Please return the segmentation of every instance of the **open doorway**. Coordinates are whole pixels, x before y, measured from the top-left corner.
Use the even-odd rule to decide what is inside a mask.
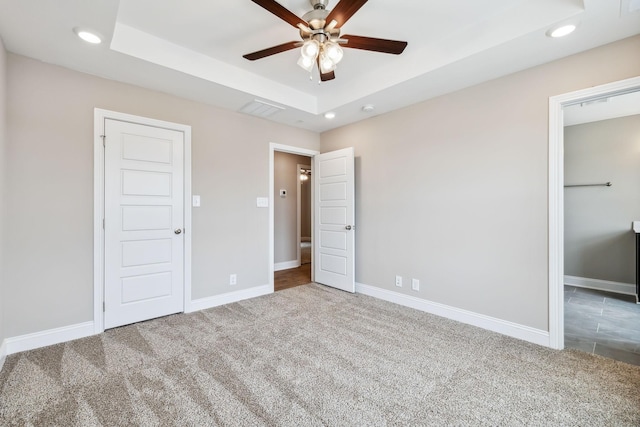
[[[278,152],[289,153],[307,157],[312,168],[311,203],[311,282],[354,293],[355,287],[355,157],[353,146],[321,154],[317,151],[290,146],[270,143],[269,150],[269,232],[268,261],[270,282],[269,287],[274,291],[274,275],[276,267],[275,256],[275,200],[281,195],[280,188],[276,189],[275,157]],[[296,169],[293,181],[300,178]],[[296,267],[297,259],[288,266]],[[289,195],[285,187],[284,195]],[[279,264],[279,268],[287,265]]]
[[[302,266],[306,265],[311,266],[312,230],[312,203],[311,190],[313,185],[312,178],[312,169],[310,164],[307,165],[297,164],[298,172],[298,219],[297,223],[298,227],[298,258]]]
[[[311,197],[312,179],[311,159],[307,156],[277,151],[274,156],[274,291],[282,290],[311,283],[312,261],[311,257],[312,237]]]
[[[564,107],[564,270],[565,348],[571,348],[633,364],[640,365],[640,305],[636,305],[636,234],[630,224],[640,218],[640,193],[636,190],[640,176],[640,92],[609,96]]]
[[[588,195],[576,193],[576,191],[597,190],[601,196],[612,197],[614,193],[605,191],[611,189],[607,182],[617,185],[613,178],[596,179],[583,182],[569,182],[569,178],[577,180],[578,176],[574,172],[565,170],[566,156],[571,154],[569,150],[565,153],[565,122],[567,109],[578,104],[591,105],[601,103],[603,99],[621,96],[640,90],[640,78],[635,78],[565,94],[550,98],[549,173],[549,328],[549,343],[552,348],[575,347],[570,337],[575,331],[565,337],[565,328],[586,322],[566,317],[566,303],[573,297],[584,306],[594,306],[594,302],[584,294],[596,294],[604,291],[600,289],[586,290],[586,286],[614,285],[621,286],[634,294],[630,299],[635,300],[637,292],[637,273],[632,279],[635,283],[626,283],[609,280],[583,281],[569,275],[576,274],[566,269],[576,269],[576,249],[568,249],[565,237],[575,240],[576,230],[567,229],[566,220],[572,220],[565,217],[567,198],[587,200],[592,199]],[[624,296],[616,303],[616,294],[621,295],[620,289],[612,289],[617,293],[603,294],[600,303],[603,307],[595,310],[602,314],[607,303],[626,305]],[[632,223],[636,218],[631,217],[625,220],[624,233],[631,233],[628,237],[633,238]],[[633,251],[632,259],[636,260],[636,248],[626,241],[627,251]],[[605,324],[608,319],[596,319],[592,316],[589,321]],[[593,166],[584,170],[590,173],[596,173],[599,169]],[[630,310],[635,310],[636,304],[630,301]],[[585,289],[582,295],[577,295],[580,289]],[[564,236],[567,230],[572,236]],[[574,282],[565,288],[565,283]],[[623,183],[618,179],[619,186]],[[565,189],[565,185],[572,186]]]
[[[282,154],[290,154],[299,159],[292,162],[290,168],[290,173],[286,174],[289,188],[298,187],[299,177],[298,164],[312,165],[315,156],[319,155],[319,151],[274,143],[270,143],[269,150],[269,198],[271,202],[269,206],[269,257],[268,261],[270,286],[272,291],[276,291],[275,282],[276,272],[279,276],[287,274],[287,270],[299,267],[298,259],[301,263],[301,254],[298,236],[297,214],[293,214],[291,222],[287,222],[287,250],[278,255],[278,261],[276,261],[276,234],[282,234],[281,228],[276,233],[276,205],[281,208],[280,204],[281,198],[280,189],[288,190],[288,188],[281,188],[280,181],[275,178],[279,175],[284,175],[283,171],[277,172],[276,157]],[[314,240],[314,187],[310,185],[311,193],[311,240]],[[312,245],[309,267],[310,272],[310,281],[314,281],[314,251]],[[295,201],[294,208],[297,212],[297,198],[289,197],[293,194],[287,191],[285,195],[289,202]]]

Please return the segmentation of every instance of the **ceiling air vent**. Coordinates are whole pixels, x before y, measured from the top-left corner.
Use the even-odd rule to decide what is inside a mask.
[[[285,109],[286,108],[282,107],[264,102],[264,101],[255,100],[249,103],[242,107],[239,111],[243,113],[255,116],[264,118],[269,117],[276,113]]]

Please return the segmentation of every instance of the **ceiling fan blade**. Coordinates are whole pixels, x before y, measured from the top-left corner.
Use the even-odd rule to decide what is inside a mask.
[[[335,79],[335,73],[336,72],[332,71],[331,72],[323,74],[321,72],[320,76],[320,80],[324,82],[325,81],[327,81]]]
[[[338,23],[334,25],[336,28],[340,28],[368,1],[366,0],[341,0],[331,11],[327,17],[325,22],[330,23],[334,20]]]
[[[245,58],[252,61],[266,57],[283,52],[293,49],[300,46],[300,42],[295,41],[291,41],[286,43],[258,51],[244,55],[242,56]]]
[[[404,41],[399,41],[366,37],[351,35],[345,35],[340,37],[342,39],[346,39],[348,43],[342,44],[343,47],[366,50],[399,55],[404,51],[408,43]]]
[[[303,20],[294,14],[274,0],[250,0],[252,1],[265,9],[283,20],[293,26],[298,28],[301,23],[304,27],[308,27],[308,23]]]

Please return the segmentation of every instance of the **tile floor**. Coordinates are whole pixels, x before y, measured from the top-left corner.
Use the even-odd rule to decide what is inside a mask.
[[[565,286],[564,293],[565,315],[565,347],[596,354],[640,366],[640,306],[634,302],[636,297],[570,286]]]

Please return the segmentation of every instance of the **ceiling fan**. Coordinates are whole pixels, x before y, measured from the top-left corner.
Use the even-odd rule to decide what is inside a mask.
[[[301,46],[301,56],[298,61],[298,65],[310,72],[317,64],[322,82],[334,79],[336,66],[343,56],[342,47],[380,52],[398,55],[402,53],[407,45],[407,42],[351,35],[340,36],[340,29],[368,0],[340,0],[332,10],[327,10],[328,0],[309,0],[314,9],[300,18],[274,0],[250,0],[291,25],[299,29],[302,41],[293,41],[244,55],[243,57],[252,61],[296,48]]]

